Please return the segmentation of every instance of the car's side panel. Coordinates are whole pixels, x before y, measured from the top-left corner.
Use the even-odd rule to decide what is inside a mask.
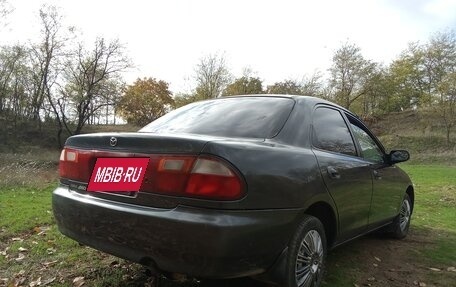
[[[314,150],[319,163],[319,167],[326,185],[336,205],[339,216],[339,241],[343,241],[367,230],[368,220],[371,203],[372,193],[372,181],[369,164],[354,157],[317,150]],[[331,170],[337,172],[337,176],[330,174]]]
[[[291,146],[278,144],[271,141],[260,143],[237,143],[233,142],[213,141],[206,145],[203,152],[219,156],[227,160],[237,167],[246,180],[247,190],[247,196],[235,204],[230,202],[230,206],[238,208],[301,208],[305,209],[313,203],[313,198],[323,195],[328,203],[332,201],[323,183],[315,156],[310,150]]]
[[[408,178],[401,169],[394,165],[384,164],[382,165],[372,165],[372,171],[374,176],[373,185],[373,193],[371,211],[369,221],[370,227],[374,228],[378,225],[398,215],[400,206],[408,186]]]

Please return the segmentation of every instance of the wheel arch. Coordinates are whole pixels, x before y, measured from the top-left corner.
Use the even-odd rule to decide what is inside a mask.
[[[409,185],[406,190],[406,193],[409,197],[411,201],[411,210],[413,213],[415,198],[414,187],[411,185]]]
[[[320,220],[324,226],[327,244],[329,248],[332,246],[336,239],[338,227],[337,222],[336,214],[334,210],[331,205],[326,202],[322,201],[318,201],[309,206],[304,212],[303,215],[308,215],[313,216]]]

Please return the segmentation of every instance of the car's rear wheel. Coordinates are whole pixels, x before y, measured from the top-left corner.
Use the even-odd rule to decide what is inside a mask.
[[[316,287],[320,286],[322,279],[327,250],[327,246],[326,237],[322,223],[316,218],[312,216],[306,216],[299,225],[294,235],[289,244],[288,249],[286,275],[286,287]]]
[[[407,236],[410,225],[411,218],[412,212],[412,203],[408,194],[405,194],[404,198],[401,205],[400,211],[398,215],[393,222],[391,226],[391,234],[394,238],[401,239]]]

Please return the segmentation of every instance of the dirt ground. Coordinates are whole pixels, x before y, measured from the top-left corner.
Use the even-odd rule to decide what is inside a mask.
[[[346,264],[352,262],[354,267],[345,267],[353,276],[354,281],[352,286],[368,286],[379,287],[388,286],[393,287],[416,286],[435,286],[456,287],[456,273],[454,269],[456,262],[453,262],[451,266],[442,265],[434,266],[429,265],[423,254],[427,250],[431,250],[435,248],[436,243],[435,239],[439,236],[446,236],[443,234],[433,234],[428,230],[423,230],[417,231],[412,229],[407,237],[402,240],[397,240],[385,238],[374,234],[366,236],[340,247],[336,249],[329,255],[328,260],[327,276],[330,276],[332,269],[340,267],[340,264]],[[448,250],[448,252],[456,252],[456,250]]]
[[[426,259],[426,252],[432,252],[436,247],[438,238],[445,235],[424,229],[416,230],[412,229],[408,237],[402,240],[396,240],[385,238],[375,234],[362,237],[339,247],[331,251],[328,256],[327,265],[323,286],[350,287],[359,287],[363,286],[382,287],[386,286],[395,287],[415,286],[424,287],[440,286],[445,287],[456,287],[456,262],[445,265],[429,265]],[[83,273],[86,281],[82,285],[74,284],[74,277],[82,275],[66,268],[58,270],[59,278],[50,284],[32,285],[37,286],[92,286],[93,280],[97,278],[102,278],[112,273],[112,269],[118,269],[120,275],[109,282],[104,281],[101,286],[136,286],[161,287],[265,287],[269,285],[249,279],[240,279],[209,281],[199,281],[194,279],[178,282],[161,277],[157,278],[151,275],[147,269],[139,265],[124,261],[100,252],[94,251],[99,256],[105,259],[103,264],[96,268],[88,268],[91,262],[87,262],[87,267],[77,266],[87,271]],[[31,286],[32,279],[41,273],[39,269],[27,271],[25,285],[11,282],[0,281],[0,286]],[[446,252],[456,252],[454,249]]]
[[[382,287],[402,287],[409,286],[430,287],[434,286],[451,287],[456,287],[456,272],[453,268],[456,262],[451,266],[429,266],[420,252],[424,250],[431,250],[436,243],[432,239],[438,236],[425,230],[416,231],[412,229],[409,236],[402,240],[389,239],[375,234],[362,237],[350,243],[340,246],[329,253],[326,274],[323,286],[346,286],[359,287],[363,286]],[[168,286],[188,286],[211,287],[233,286],[238,287],[265,287],[269,285],[249,279],[242,279],[218,281],[210,281],[178,283],[165,279],[153,279],[144,277],[145,281],[149,280],[149,286],[159,287]],[[140,286],[147,282],[136,281]],[[447,252],[456,252],[454,249]],[[340,281],[340,277],[345,278]]]

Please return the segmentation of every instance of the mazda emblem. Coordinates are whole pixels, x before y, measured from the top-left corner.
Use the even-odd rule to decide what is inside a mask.
[[[115,146],[117,145],[117,138],[115,137],[111,137],[110,140],[110,146],[114,147]]]

